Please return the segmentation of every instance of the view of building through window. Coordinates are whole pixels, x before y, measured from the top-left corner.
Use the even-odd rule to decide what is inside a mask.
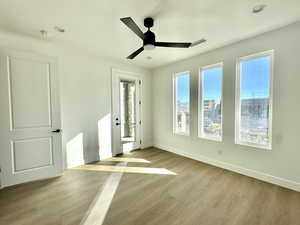
[[[201,121],[200,128],[201,128],[200,133],[201,137],[211,138],[219,140],[223,139],[222,138],[222,66],[223,65],[220,64],[202,69],[201,76],[201,88],[202,92],[201,97],[202,97],[201,101],[200,114]]]
[[[123,143],[130,142],[135,142],[136,138],[136,98],[135,100],[136,94],[136,88],[135,83],[136,82],[132,81],[121,80],[120,83],[120,110],[121,132],[121,140]]]
[[[184,73],[186,74],[182,74],[176,75],[175,80],[175,122],[175,131],[176,133],[180,133],[189,134],[190,126],[190,111],[189,107],[190,101],[190,85],[189,74]]]
[[[271,55],[267,55],[240,61],[240,68],[239,107],[239,127],[237,127],[238,135],[238,141],[244,143],[251,143],[266,147],[270,146],[270,91],[271,69]]]
[[[271,148],[271,98],[272,62],[273,52],[267,52],[248,57],[243,57],[239,60],[238,67],[236,98],[237,102],[236,127],[236,143],[241,144],[252,145],[258,147]],[[223,63],[213,65],[205,67],[201,69],[199,91],[201,91],[200,95],[199,120],[199,136],[205,138],[222,141],[222,85]],[[174,78],[174,133],[189,134],[190,130],[190,77],[189,73],[179,73]]]

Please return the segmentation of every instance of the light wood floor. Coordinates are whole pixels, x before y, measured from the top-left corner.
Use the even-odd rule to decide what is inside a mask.
[[[104,221],[103,225],[300,225],[300,193],[286,189],[218,168],[157,149],[151,148],[130,153],[122,156],[124,158],[133,158],[126,165],[131,168],[125,170]],[[86,169],[67,170],[63,177],[24,184],[0,190],[0,225],[79,225],[96,195],[103,186],[111,173],[105,166],[112,167],[119,162],[115,159],[108,162],[101,162],[98,170]],[[173,173],[160,174],[158,169],[153,175],[150,168],[162,168]],[[146,173],[142,173],[144,168],[148,168]],[[118,172],[118,168],[113,171]]]

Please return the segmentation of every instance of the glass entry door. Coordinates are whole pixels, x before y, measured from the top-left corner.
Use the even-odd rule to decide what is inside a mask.
[[[136,140],[136,90],[136,86],[134,81],[121,80],[120,83],[120,106],[121,134],[121,142],[124,144],[131,142],[135,142]]]
[[[140,87],[141,83],[138,75],[117,70],[113,70],[112,79],[112,119],[113,137],[112,139],[113,155],[115,155],[137,149],[139,149],[141,145],[141,136],[140,132],[141,128],[140,109]]]

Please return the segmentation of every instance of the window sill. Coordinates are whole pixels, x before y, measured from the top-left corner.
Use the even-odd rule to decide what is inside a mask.
[[[203,136],[198,136],[198,138],[212,141],[221,142],[222,142],[222,138],[213,137]]]
[[[247,142],[236,141],[235,144],[249,147],[254,148],[266,150],[272,150],[272,146],[271,145],[265,146],[266,145],[261,145],[253,143]]]
[[[172,133],[175,135],[186,136],[190,136],[190,134],[189,133],[177,132]]]

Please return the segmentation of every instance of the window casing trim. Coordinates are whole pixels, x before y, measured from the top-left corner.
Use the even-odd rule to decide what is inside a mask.
[[[173,134],[178,135],[186,136],[190,136],[190,119],[189,122],[189,128],[188,132],[180,132],[176,131],[176,123],[177,125],[176,116],[177,113],[176,108],[176,94],[177,96],[176,87],[176,78],[181,75],[189,75],[189,87],[190,87],[190,76],[190,71],[184,71],[182,72],[174,73],[172,77],[173,82],[172,80],[173,99]],[[188,108],[190,113],[190,96],[191,88],[190,88],[189,89],[189,103]],[[190,118],[191,120],[191,115]]]
[[[272,135],[273,103],[273,90],[274,68],[274,50],[267,50],[269,51],[265,51],[237,58],[236,63],[236,72],[235,95],[235,144],[262,149],[268,150],[272,150]],[[269,144],[267,145],[263,145],[255,143],[250,142],[242,141],[239,139],[240,127],[240,111],[241,107],[240,94],[241,70],[240,63],[243,61],[251,59],[259,58],[266,56],[270,56],[270,65],[269,96],[269,121],[268,119],[269,125]]]
[[[224,64],[223,62],[219,62],[219,63],[212,64],[200,67],[198,71],[199,71],[198,79],[198,138],[215,141],[220,142],[222,142],[223,138],[223,68]],[[203,97],[202,99],[203,94],[203,90],[202,73],[203,71],[208,69],[217,68],[217,67],[221,67],[222,68],[221,81],[221,136],[219,137],[213,137],[205,136],[203,131],[203,127],[202,127],[204,115],[203,116],[204,111],[202,110],[203,106]]]

